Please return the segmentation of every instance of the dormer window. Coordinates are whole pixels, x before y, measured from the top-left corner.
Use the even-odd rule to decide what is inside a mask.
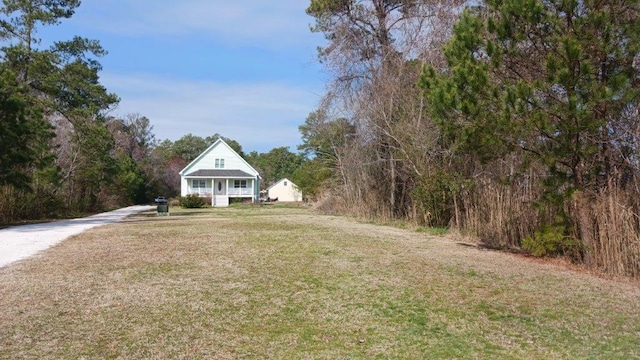
[[[224,159],[222,158],[216,158],[215,161],[215,168],[218,169],[223,169],[224,167]]]

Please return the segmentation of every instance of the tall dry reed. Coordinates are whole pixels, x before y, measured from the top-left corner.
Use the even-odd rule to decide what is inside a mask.
[[[625,276],[635,278],[640,278],[640,217],[639,210],[640,206],[639,195],[633,191],[613,187],[593,198],[588,207],[587,212],[590,221],[591,239],[590,243],[585,250],[586,254],[590,260],[589,266],[609,274]]]
[[[490,183],[485,183],[463,191],[459,196],[462,207],[460,217],[460,230],[467,233],[471,233],[477,236],[488,246],[498,248],[519,249],[523,238],[532,234],[541,224],[543,220],[534,205],[536,199],[539,195],[539,191],[534,191],[530,188],[521,186]]]
[[[594,196],[577,195],[566,200],[562,215],[558,208],[535,206],[542,193],[542,188],[486,182],[464,191],[459,196],[461,205],[460,214],[460,230],[476,236],[487,246],[498,248],[520,249],[525,238],[533,235],[545,225],[553,224],[555,219],[561,216],[568,216],[568,220],[574,225],[567,235],[579,242],[582,255],[571,259],[581,261],[588,267],[603,273],[640,279],[640,194],[630,189],[624,190],[614,186]]]

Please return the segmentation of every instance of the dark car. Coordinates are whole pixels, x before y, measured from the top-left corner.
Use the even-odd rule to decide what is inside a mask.
[[[156,197],[154,201],[155,201],[156,204],[167,204],[167,199],[163,196],[160,196]]]

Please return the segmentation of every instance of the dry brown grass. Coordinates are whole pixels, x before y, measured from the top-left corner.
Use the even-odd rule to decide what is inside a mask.
[[[527,187],[522,186],[486,183],[472,190],[467,190],[460,196],[464,211],[461,215],[464,231],[472,232],[482,239],[487,245],[499,248],[508,248],[515,249],[520,247],[522,239],[533,234],[547,219],[542,219],[534,205],[539,198],[541,189],[533,190]]]
[[[0,269],[0,358],[207,358],[226,359],[249,358],[583,358],[640,358],[640,290],[635,284],[603,279],[547,263],[527,261],[517,256],[459,245],[456,238],[431,236],[409,230],[361,223],[343,217],[323,216],[304,209],[254,208],[174,211],[170,217],[140,216],[120,224],[97,228],[67,241],[34,258]]]
[[[606,193],[601,194],[595,198],[589,210],[590,220],[592,224],[593,242],[589,254],[593,262],[593,266],[601,271],[613,274],[631,277],[640,280],[640,223],[638,194],[630,191],[625,192],[618,189],[614,189]]]

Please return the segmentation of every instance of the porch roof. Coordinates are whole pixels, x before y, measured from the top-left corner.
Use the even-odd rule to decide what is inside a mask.
[[[196,177],[219,178],[253,178],[255,177],[245,172],[240,170],[226,169],[202,169],[183,176],[188,177]]]

